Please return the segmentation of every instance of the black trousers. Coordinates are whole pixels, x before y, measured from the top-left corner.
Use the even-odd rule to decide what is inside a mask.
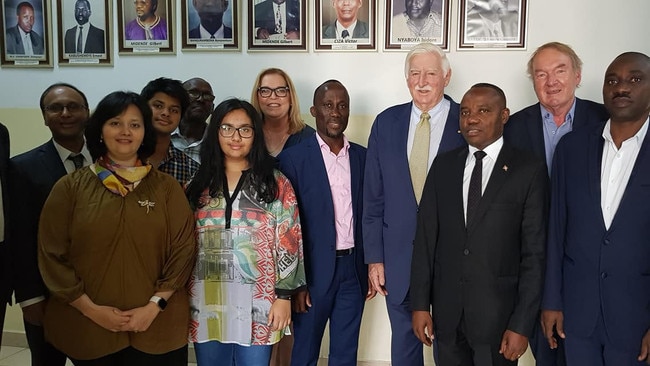
[[[164,354],[157,355],[145,353],[132,347],[129,347],[115,353],[93,360],[81,360],[71,359],[75,366],[186,366],[188,363],[188,346],[186,345],[178,349]]]
[[[41,326],[34,325],[24,321],[25,332],[31,355],[31,366],[64,366],[66,362],[66,355],[57,349],[45,340],[44,332],[44,328]]]

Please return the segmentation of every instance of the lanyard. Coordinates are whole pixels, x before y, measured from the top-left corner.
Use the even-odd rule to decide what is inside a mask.
[[[232,207],[234,201],[238,195],[248,174],[249,170],[243,171],[235,188],[231,196],[229,192],[228,186],[228,182],[227,177],[224,181],[223,186],[223,195],[226,202],[225,219],[225,228],[230,229],[231,225]]]

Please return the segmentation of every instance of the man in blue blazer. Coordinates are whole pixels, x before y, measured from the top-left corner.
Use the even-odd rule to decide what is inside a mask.
[[[429,43],[422,43],[414,47],[407,55],[405,65],[406,80],[413,102],[391,107],[379,114],[372,127],[369,138],[364,181],[363,218],[363,233],[365,260],[369,267],[369,278],[374,289],[385,297],[392,330],[391,357],[393,365],[423,365],[423,347],[412,331],[409,292],[410,273],[413,242],[415,234],[418,203],[424,184],[424,176],[414,182],[408,165],[413,162],[410,158],[416,138],[416,130],[425,111],[429,116],[428,158],[423,159],[427,170],[437,154],[465,145],[465,141],[459,133],[459,105],[443,94],[451,76],[451,69],[445,54],[439,47]]]
[[[289,178],[297,195],[302,228],[308,289],[294,296],[292,300],[294,313],[293,317],[295,337],[291,361],[292,366],[317,366],[321,342],[326,323],[330,319],[330,344],[329,363],[335,365],[356,365],[359,333],[365,298],[373,298],[375,291],[368,292],[367,268],[364,263],[361,224],[363,174],[365,162],[365,148],[349,142],[343,133],[347,126],[349,114],[349,95],[344,86],[336,80],[328,80],[316,89],[310,113],[316,118],[317,133],[301,143],[283,151],[279,156],[280,169]]]
[[[564,338],[567,364],[598,366],[640,365],[650,361],[650,244],[650,136],[648,132],[650,109],[650,58],[642,53],[628,52],[618,56],[607,68],[603,88],[603,100],[611,118],[600,128],[579,130],[565,136],[557,147],[553,168],[546,278],[542,306],[542,325],[550,346],[555,349],[557,338],[552,331],[555,327],[560,337]]]
[[[45,124],[52,132],[52,139],[42,145],[11,159],[9,180],[12,192],[10,205],[12,218],[11,236],[16,239],[11,241],[14,267],[13,280],[16,302],[21,305],[27,339],[30,349],[33,365],[65,365],[65,356],[45,340],[42,319],[48,293],[38,268],[37,257],[37,236],[39,220],[42,208],[54,184],[67,173],[74,171],[77,167],[90,164],[92,159],[86,148],[83,133],[89,115],[87,99],[81,91],[69,84],[58,83],[50,86],[41,94],[40,105]]]
[[[531,56],[528,63],[528,73],[533,83],[534,90],[539,102],[523,109],[511,116],[504,130],[504,137],[507,142],[518,149],[531,152],[546,162],[550,176],[553,155],[557,144],[563,136],[573,130],[598,126],[609,117],[604,105],[575,97],[575,92],[581,81],[582,61],[571,47],[559,42],[550,42],[539,46]],[[529,341],[538,366],[566,366],[563,341],[559,340],[557,349],[550,349],[538,321]]]

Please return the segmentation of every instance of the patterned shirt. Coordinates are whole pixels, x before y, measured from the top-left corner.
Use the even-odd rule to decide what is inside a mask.
[[[226,225],[227,204],[223,194],[213,198],[206,194],[200,200],[206,204],[195,211],[197,240],[200,246],[194,273],[189,284],[191,299],[190,342],[216,341],[246,345],[269,345],[279,342],[284,330],[271,331],[267,321],[271,306],[277,297],[276,293],[291,293],[306,285],[303,257],[302,237],[295,193],[287,178],[276,170],[275,175],[278,186],[278,198],[270,203],[261,202],[249,195],[244,187],[235,195],[231,206],[230,227]]]
[[[176,148],[170,143],[165,159],[161,161],[158,167],[159,171],[166,173],[172,176],[184,187],[186,183],[190,180],[199,168],[200,164],[195,161],[185,154],[180,150]]]

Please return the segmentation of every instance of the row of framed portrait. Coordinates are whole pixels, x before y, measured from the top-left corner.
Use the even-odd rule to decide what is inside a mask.
[[[175,0],[117,0],[117,32],[112,31],[113,0],[56,0],[55,4],[57,16],[58,62],[64,65],[112,65],[112,36],[117,33],[119,54],[153,55],[176,52],[175,31],[181,32],[181,49],[185,51],[241,51],[242,0],[181,0],[181,26],[176,30],[175,11]],[[314,6],[314,51],[377,50],[377,0],[246,0],[247,4],[247,50],[307,51],[307,15],[309,6]],[[50,0],[1,0],[0,66],[52,66],[51,4]],[[527,7],[526,0],[461,0],[459,7],[459,49],[499,48],[504,49],[525,48]],[[384,50],[407,49],[420,42],[432,42],[447,51],[449,36],[450,0],[386,0]]]

